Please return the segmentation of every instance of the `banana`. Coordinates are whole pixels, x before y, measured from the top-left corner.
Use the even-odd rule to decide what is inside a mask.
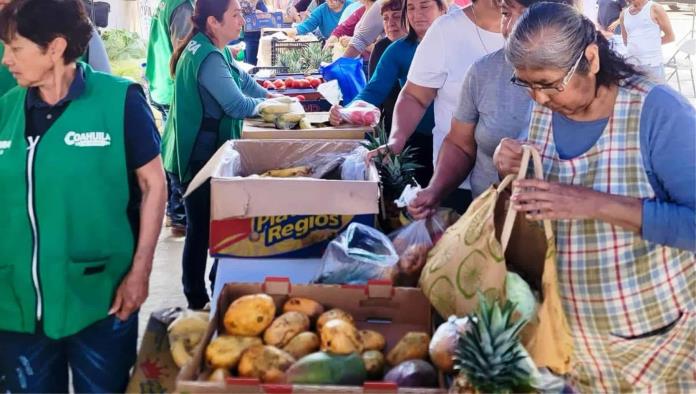
[[[168,326],[168,336],[170,344],[170,352],[177,366],[181,367],[187,363],[192,357],[193,350],[203,339],[208,327],[208,313],[185,311],[175,320]]]
[[[310,129],[314,128],[311,124],[306,118],[302,118],[299,122],[299,128],[302,129]]]
[[[303,119],[305,118],[305,113],[296,113],[290,112],[292,113],[288,113],[282,114],[278,117],[281,121],[292,122],[299,122]]]
[[[274,102],[265,102],[260,104],[259,111],[260,115],[269,114],[282,114],[290,112],[291,108],[290,103]]]
[[[173,359],[176,365],[181,368],[189,362],[192,358],[191,354],[187,350],[183,340],[179,340],[170,344],[170,351]]]
[[[264,122],[269,123],[274,123],[277,117],[277,114],[269,113],[262,113],[261,115]]]
[[[311,167],[307,166],[301,166],[292,168],[269,170],[260,175],[266,177],[272,177],[285,178],[294,177],[311,176],[312,172]]]

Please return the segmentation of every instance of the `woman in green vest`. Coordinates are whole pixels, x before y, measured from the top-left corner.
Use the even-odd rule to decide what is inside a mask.
[[[185,190],[192,177],[196,174],[226,140],[240,138],[242,119],[257,115],[259,105],[266,98],[275,97],[256,83],[252,77],[238,67],[226,45],[239,37],[244,25],[242,11],[238,0],[198,0],[194,9],[192,33],[175,51],[170,65],[174,76],[174,93],[170,114],[163,137],[163,156],[166,170],[179,178]],[[190,309],[202,309],[209,300],[205,284],[205,273],[207,258],[210,210],[210,186],[207,182],[185,199],[187,224],[183,258],[183,287]],[[212,283],[216,271],[214,266],[210,273]]]
[[[104,72],[111,73],[111,69],[103,43],[96,29],[92,27],[92,36],[83,56],[83,60],[92,66],[95,70]],[[0,64],[0,97],[17,85],[17,83],[12,75],[4,64]],[[5,51],[4,43],[0,43],[0,59],[2,59]],[[0,0],[0,10],[11,1],[12,0]]]
[[[93,70],[91,66],[77,60],[88,44],[92,30],[81,0],[14,0],[0,12],[0,38],[6,46],[3,61],[18,84],[0,99],[0,221],[4,225],[0,243],[0,392],[69,392],[69,368],[72,372],[73,392],[124,392],[136,357],[138,309],[146,298],[153,255],[162,223],[166,191],[157,130],[142,88],[126,80]]]

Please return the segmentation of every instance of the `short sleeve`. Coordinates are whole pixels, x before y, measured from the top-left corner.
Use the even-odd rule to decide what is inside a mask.
[[[129,86],[126,96],[124,119],[124,130],[126,154],[126,163],[129,171],[134,171],[148,163],[159,155],[161,150],[160,145],[161,138],[154,119],[153,115],[142,88],[136,84]]]
[[[448,18],[446,16],[438,19],[427,32],[417,49],[408,74],[408,81],[421,86],[438,89],[442,88],[447,78],[447,73],[444,55],[444,51],[452,48],[446,48],[443,38],[443,28],[446,26],[442,23]]]

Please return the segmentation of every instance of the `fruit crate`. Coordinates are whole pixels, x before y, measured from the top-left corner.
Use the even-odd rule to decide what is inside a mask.
[[[293,41],[281,41],[275,39],[271,41],[271,66],[278,66],[280,56],[283,52],[302,49],[314,43],[322,44],[322,40],[302,41],[295,42]]]
[[[207,381],[206,370],[205,349],[215,335],[224,330],[223,318],[228,306],[236,299],[244,295],[264,293],[272,297],[278,311],[289,297],[303,297],[317,301],[323,305],[325,309],[340,308],[352,316],[358,329],[370,329],[381,333],[386,339],[386,353],[409,331],[420,331],[431,334],[431,306],[420,289],[414,288],[393,287],[389,281],[377,280],[371,281],[366,285],[305,285],[291,284],[287,278],[277,277],[267,277],[263,283],[228,283],[222,290],[217,302],[217,308],[201,344],[196,349],[192,361],[183,367],[177,378],[177,391],[183,393],[288,393],[300,394],[339,393],[447,394],[442,376],[439,377],[439,387],[399,387],[392,382],[378,381],[366,381],[360,384],[339,386],[331,385],[306,385],[285,383],[265,384],[254,378],[229,377],[224,382],[215,382]],[[402,313],[408,308],[409,313]]]

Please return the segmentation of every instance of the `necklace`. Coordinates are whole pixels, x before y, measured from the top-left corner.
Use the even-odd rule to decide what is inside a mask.
[[[474,18],[474,22],[476,33],[481,44],[486,54],[489,54],[489,51],[483,40],[481,36],[476,13],[475,9],[475,5],[471,4],[471,10]]]

